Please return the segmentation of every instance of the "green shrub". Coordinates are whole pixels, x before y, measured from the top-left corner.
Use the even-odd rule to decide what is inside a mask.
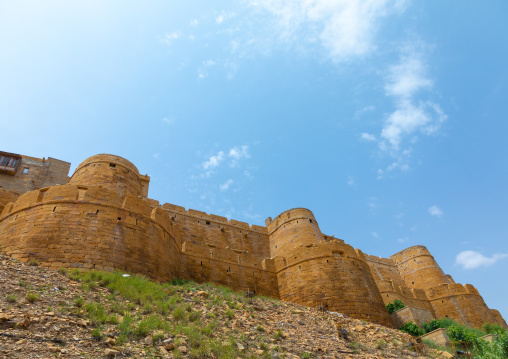
[[[29,303],[33,303],[40,299],[39,298],[38,294],[30,292],[26,294],[26,299]]]
[[[32,260],[28,263],[30,266],[39,266],[39,262],[35,259],[34,259]]]
[[[416,324],[411,321],[406,323],[399,329],[413,336],[420,336],[424,334],[423,330],[420,329]]]
[[[506,333],[506,329],[503,328],[500,324],[496,323],[495,324],[489,323],[485,323],[482,327],[483,330],[488,334],[502,334]]]
[[[17,299],[15,294],[13,293],[11,293],[6,296],[6,301],[9,303],[16,303]]]
[[[390,303],[386,306],[389,313],[391,314],[405,307],[405,305],[400,300],[396,299],[394,301]]]
[[[457,325],[457,323],[448,318],[444,318],[440,319],[435,319],[428,323],[423,323],[423,327],[426,334],[437,329],[441,328],[445,328],[445,329],[453,325]]]

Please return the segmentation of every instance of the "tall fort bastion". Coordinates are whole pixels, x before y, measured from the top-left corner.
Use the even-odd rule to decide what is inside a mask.
[[[220,216],[182,207],[148,198],[149,176],[140,174],[135,165],[121,157],[105,154],[92,156],[79,165],[72,176],[68,177],[70,163],[50,158],[39,159],[0,151],[0,246],[4,253],[24,262],[36,260],[42,265],[54,268],[73,268],[128,271],[142,274],[159,281],[167,281],[177,278],[221,284],[237,290],[246,290],[311,307],[323,306],[329,310],[392,327],[411,320],[419,324],[438,318],[447,317],[470,326],[479,327],[485,323],[498,323],[507,328],[505,320],[497,310],[489,309],[477,289],[473,285],[455,283],[451,276],[445,274],[425,246],[414,246],[386,258],[368,255],[339,239],[323,234],[312,212],[304,208],[293,208],[265,221],[265,226],[252,225]],[[401,313],[390,316],[385,306],[395,299],[401,300],[406,306]]]

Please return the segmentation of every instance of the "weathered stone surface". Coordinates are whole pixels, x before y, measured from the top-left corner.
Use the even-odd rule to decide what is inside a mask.
[[[478,327],[487,322],[498,323],[506,327],[506,323],[498,311],[489,309],[474,286],[457,284],[449,275],[445,275],[428,250],[422,246],[414,246],[395,254],[388,259],[366,255],[343,241],[323,234],[312,212],[303,208],[294,208],[266,221],[266,227],[253,225],[219,216],[166,203],[160,206],[158,201],[147,198],[150,177],[141,175],[133,163],[118,156],[101,154],[89,158],[79,165],[70,180],[67,175],[70,164],[55,159],[41,160],[23,156],[20,166],[31,166],[27,174],[17,172],[13,175],[0,173],[0,211],[0,245],[5,253],[24,262],[35,260],[43,266],[109,270],[119,269],[143,274],[156,280],[167,281],[177,278],[222,284],[251,296],[261,294],[325,311],[339,312],[352,317],[389,326],[394,325],[384,306],[395,299],[403,300],[410,316],[398,319],[397,325],[411,318],[418,323],[446,316],[463,323]],[[199,296],[206,298],[207,292],[199,292]]]

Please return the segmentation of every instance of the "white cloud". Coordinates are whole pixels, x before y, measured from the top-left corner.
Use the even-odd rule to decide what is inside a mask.
[[[377,232],[373,232],[371,233],[374,238],[378,238],[378,233]]]
[[[199,22],[197,19],[193,19],[191,20],[190,20],[189,24],[192,26],[197,26]]]
[[[235,15],[234,13],[230,13],[226,12],[223,10],[216,18],[216,22],[217,24],[221,24],[225,21],[234,17],[235,17]]]
[[[159,156],[159,153],[155,153],[154,155],[153,153],[153,156],[156,160]]]
[[[218,155],[211,156],[208,160],[202,164],[204,170],[215,168],[224,160],[225,155],[223,151],[220,151],[216,154]]]
[[[305,43],[310,44],[318,43],[327,50],[330,57],[336,61],[346,60],[354,56],[363,55],[373,50],[375,36],[379,28],[380,20],[393,13],[403,11],[405,0],[280,0],[276,1],[270,0],[257,0],[250,4],[273,15],[277,20],[277,30],[279,39],[297,44]]]
[[[174,42],[173,41],[178,39],[179,37],[180,39],[181,33],[179,32],[175,32],[171,33],[166,33],[164,37],[161,41],[162,42],[168,45],[170,45]]]
[[[206,66],[212,66],[216,64],[216,62],[215,61],[210,59],[210,60],[203,61],[203,65]]]
[[[415,95],[423,90],[427,90],[432,88],[433,82],[426,74],[426,67],[423,60],[423,51],[420,47],[414,46],[404,46],[401,50],[400,62],[390,67],[389,71],[388,80],[385,86],[386,94],[394,98],[396,107],[394,111],[388,116],[386,120],[380,136],[383,140],[379,142],[381,150],[391,150],[400,156],[399,149],[403,138],[410,135],[414,138],[414,133],[418,131],[425,135],[429,135],[436,132],[447,117],[442,110],[440,106],[430,101],[415,101]]]
[[[398,238],[397,241],[399,243],[405,243],[409,241],[409,238],[407,237],[401,237],[403,238]]]
[[[361,136],[362,139],[368,141],[375,141],[376,139],[377,138],[373,135],[368,133],[362,133]]]
[[[474,269],[482,266],[486,267],[492,265],[501,259],[508,257],[508,254],[504,254],[498,253],[495,254],[491,257],[486,257],[479,252],[471,251],[463,251],[457,255],[456,260],[456,264],[460,265],[464,269]]]
[[[249,152],[249,146],[245,145],[241,145],[243,146],[236,146],[229,150],[228,156],[232,159],[231,164],[230,162],[231,167],[236,167],[241,159],[250,157]]]
[[[442,210],[438,207],[438,206],[434,205],[430,207],[429,206],[428,211],[432,216],[441,217],[443,214]]]
[[[232,179],[228,179],[225,183],[220,185],[220,189],[221,191],[225,191],[229,189],[229,188],[233,183],[234,181]]]

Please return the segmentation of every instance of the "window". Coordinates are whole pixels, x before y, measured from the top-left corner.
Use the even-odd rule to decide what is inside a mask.
[[[21,157],[16,155],[5,153],[0,153],[0,172],[2,172],[13,175],[15,174],[18,166],[21,161]]]
[[[27,168],[25,167],[22,172],[23,174],[27,174],[29,172],[29,168]]]
[[[116,164],[112,163],[110,163],[109,166],[112,167],[116,167]]]

